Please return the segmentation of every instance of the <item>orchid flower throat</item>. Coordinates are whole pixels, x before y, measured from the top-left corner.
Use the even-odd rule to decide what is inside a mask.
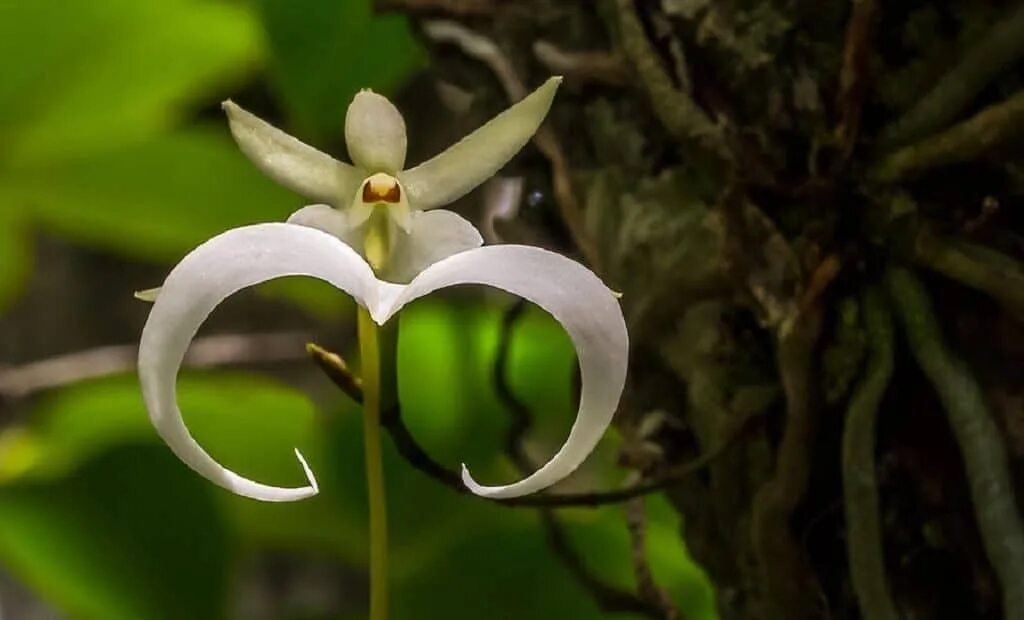
[[[353,218],[358,222],[358,218],[366,218],[362,223],[366,228],[363,238],[363,254],[375,272],[380,273],[385,270],[398,234],[409,234],[411,227],[411,211],[400,183],[395,177],[381,171],[364,180],[352,207]]]

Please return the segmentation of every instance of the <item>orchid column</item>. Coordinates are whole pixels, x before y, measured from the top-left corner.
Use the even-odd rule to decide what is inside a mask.
[[[217,304],[238,290],[278,277],[304,275],[324,280],[352,296],[359,305],[358,329],[363,371],[365,445],[371,526],[371,619],[387,617],[386,520],[380,449],[380,353],[377,330],[408,303],[438,289],[459,284],[484,284],[523,297],[550,313],[567,331],[578,354],[582,383],[578,414],[566,442],[544,466],[521,481],[495,486],[479,485],[463,465],[463,483],[475,494],[492,498],[510,498],[540,491],[572,473],[592,451],[612,420],[625,380],[629,339],[616,297],[592,272],[570,259],[539,248],[514,245],[482,246],[482,238],[471,224],[453,212],[435,208],[458,199],[498,171],[530,139],[546,115],[561,79],[552,78],[530,95],[436,157],[413,168],[405,170],[406,134],[403,118],[386,98],[366,90],[357,94],[346,115],[345,137],[353,165],[343,163],[272,127],[229,101],[224,104],[238,145],[262,171],[284,185],[319,203],[299,209],[286,223],[252,225],[230,230],[197,247],[172,270],[161,288],[152,293],[155,302],[140,341],[139,370],[143,393],[154,427],[176,455],[201,475],[236,494],[264,501],[297,501],[319,492],[311,470],[297,451],[309,485],[296,488],[275,487],[249,480],[220,465],[199,446],[185,426],[176,402],[175,381],[188,344]]]

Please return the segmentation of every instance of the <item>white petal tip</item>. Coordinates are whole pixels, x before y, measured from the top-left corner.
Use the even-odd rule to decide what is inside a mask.
[[[609,289],[610,292],[612,296],[616,299],[621,299],[625,296],[622,292],[611,289]]]
[[[504,487],[492,487],[481,485],[474,480],[469,471],[467,466],[463,463],[461,466],[461,478],[464,485],[469,491],[478,496],[488,498],[499,498],[504,497],[501,491]]]
[[[309,484],[308,489],[311,491],[308,496],[318,495],[319,491],[319,486],[313,473],[306,460],[298,449],[295,447],[294,452],[303,469],[305,475]]]
[[[236,104],[230,99],[222,101],[221,105],[221,109],[229,112],[233,110],[238,108],[237,104]]]
[[[486,492],[485,488],[478,484],[472,477],[465,463],[460,464],[461,475],[461,479],[465,487],[475,494],[485,496]]]

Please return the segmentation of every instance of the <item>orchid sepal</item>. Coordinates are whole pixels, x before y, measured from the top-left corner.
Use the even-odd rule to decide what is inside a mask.
[[[561,80],[556,77],[548,80],[535,91],[435,157],[411,169],[403,171],[407,145],[405,123],[400,113],[385,97],[367,90],[358,93],[347,111],[345,123],[346,144],[354,165],[345,164],[268,124],[229,101],[224,103],[233,135],[245,154],[266,174],[295,191],[346,214],[345,227],[339,227],[337,219],[331,226],[313,225],[338,237],[366,256],[368,229],[362,225],[379,209],[412,240],[416,212],[434,208],[453,202],[479,185],[505,165],[531,138],[540,126],[548,112]],[[393,268],[373,260],[373,264],[384,277],[393,277],[399,272],[407,282],[409,276],[405,267]],[[288,220],[306,225],[310,213],[303,208]],[[408,260],[406,264],[429,265],[425,255]],[[448,256],[435,250],[429,254],[432,261]],[[406,238],[396,235],[397,243]]]
[[[497,173],[534,135],[546,117],[563,78],[552,77],[536,90],[433,158],[397,175],[410,195],[409,202],[419,209],[430,209],[451,203],[469,192]]]
[[[309,199],[319,202],[333,204],[349,200],[360,186],[366,175],[362,170],[334,158],[306,144],[255,116],[228,99],[221,105],[227,115],[232,135],[242,151],[260,170],[282,185]]]

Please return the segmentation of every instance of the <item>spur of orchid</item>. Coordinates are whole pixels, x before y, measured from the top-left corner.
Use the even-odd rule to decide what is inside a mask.
[[[437,208],[458,199],[494,174],[529,141],[545,118],[561,80],[553,77],[531,94],[437,156],[417,166],[405,169],[406,135],[404,119],[388,99],[368,90],[357,94],[346,112],[345,139],[352,164],[344,163],[271,126],[230,101],[223,103],[237,144],[258,168],[281,184],[317,203],[300,209],[284,223],[267,223],[231,229],[198,246],[175,266],[154,296],[154,303],[141,336],[138,364],[144,401],[157,432],[182,461],[215,484],[243,496],[271,502],[299,500],[316,494],[319,488],[309,467],[296,450],[309,484],[293,489],[260,484],[222,466],[197,444],[184,423],[176,399],[176,377],[190,342],[214,308],[234,292],[276,278],[301,275],[321,279],[352,296],[360,308],[360,336],[364,373],[378,372],[374,329],[396,316],[405,305],[438,289],[463,284],[484,284],[524,298],[551,314],[566,329],[577,352],[582,380],[578,414],[566,441],[556,454],[533,474],[511,484],[485,486],[476,482],[463,464],[463,482],[473,493],[490,498],[509,498],[540,491],[568,476],[587,458],[609,426],[625,383],[628,344],[625,324],[615,294],[584,266],[551,251],[523,245],[483,245],[478,229],[457,214]],[[371,378],[364,375],[365,409],[379,408]]]

